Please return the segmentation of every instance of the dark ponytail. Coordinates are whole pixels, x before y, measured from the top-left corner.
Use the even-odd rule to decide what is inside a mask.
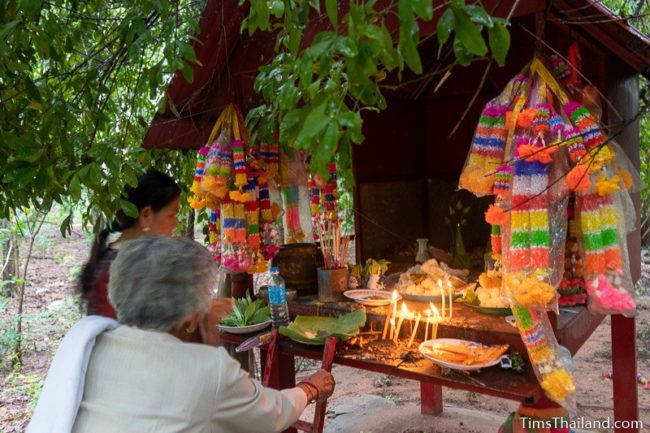
[[[134,204],[139,212],[149,205],[155,213],[180,196],[181,189],[172,178],[165,174],[155,170],[150,170],[138,178],[138,183],[136,187],[127,186],[122,197]],[[108,249],[107,240],[110,233],[120,232],[135,225],[139,218],[126,215],[121,209],[116,214],[115,220],[109,227],[105,228],[95,237],[88,260],[81,271],[78,284],[78,291],[85,299],[95,284],[95,274],[98,264]]]

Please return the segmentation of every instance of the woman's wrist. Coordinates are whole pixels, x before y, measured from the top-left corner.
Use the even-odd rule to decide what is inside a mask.
[[[318,400],[319,392],[317,387],[313,384],[306,381],[302,381],[296,385],[304,391],[307,396],[308,400],[308,404],[314,402]]]

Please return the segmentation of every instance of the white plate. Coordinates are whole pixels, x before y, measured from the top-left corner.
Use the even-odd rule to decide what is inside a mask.
[[[484,346],[479,343],[464,340],[449,338],[440,338],[442,339],[428,340],[420,344],[419,349],[423,356],[437,364],[444,367],[456,370],[472,371],[494,366],[499,364],[503,356],[495,360],[480,364],[467,365],[452,363],[438,359],[428,352],[424,352],[423,348],[432,346],[436,344],[454,345],[459,346],[469,343],[478,346]]]
[[[360,304],[368,306],[382,306],[389,305],[392,300],[392,292],[368,289],[355,289],[343,292],[344,296]],[[401,297],[398,293],[397,300],[401,300]],[[371,298],[381,297],[383,299],[373,299]]]
[[[257,324],[244,326],[235,327],[218,324],[219,328],[223,331],[234,334],[245,334],[255,332],[263,329],[267,327],[271,324],[271,320],[266,321]]]

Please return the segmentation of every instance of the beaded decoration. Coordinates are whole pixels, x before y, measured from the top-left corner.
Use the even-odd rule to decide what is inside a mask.
[[[302,228],[300,220],[299,195],[299,185],[288,185],[283,187],[282,191],[285,205],[285,229],[287,238],[285,243],[295,243],[303,241],[305,238],[305,234]]]
[[[565,112],[572,122],[579,130],[582,136],[586,149],[590,149],[594,147],[602,145],[605,141],[605,137],[600,128],[597,121],[585,107],[578,102],[574,101],[570,101],[563,107]]]
[[[634,310],[636,306],[631,293],[621,287],[623,271],[623,265],[618,228],[618,216],[620,211],[616,207],[611,194],[602,196],[595,192],[591,193],[578,194],[577,200],[581,230],[581,239],[585,257],[585,277],[587,289],[592,301],[605,310],[610,310],[623,313]]]
[[[223,203],[221,207],[222,221],[222,249],[221,264],[225,269],[233,271],[247,271],[250,266],[250,259],[247,246],[247,237],[246,216],[244,204],[240,203]]]
[[[498,196],[505,196],[509,193],[512,176],[512,167],[508,165],[501,165],[497,170],[495,174],[495,181],[493,187],[493,193]]]
[[[220,225],[220,208],[213,208],[210,210],[209,225],[209,244],[208,249],[212,254],[216,263],[219,264],[221,263],[221,246],[219,229]]]
[[[539,162],[527,162],[523,160],[517,160],[514,165],[514,172],[512,186],[512,207],[510,223],[511,241],[509,258],[511,270],[529,270],[549,267],[549,251],[550,241],[548,207],[548,166]]]
[[[472,192],[479,196],[491,194],[495,178],[487,175],[496,169],[503,162],[505,145],[507,134],[505,115],[508,107],[494,100],[487,103],[482,112],[473,138],[467,162],[460,177],[459,186]]]
[[[328,164],[328,168],[329,178],[324,190],[324,207],[328,218],[332,219],[336,217],[338,211],[337,200],[338,195],[337,186],[337,180],[336,163],[332,162]]]
[[[566,84],[566,80],[571,76],[571,72],[569,68],[567,63],[559,56],[556,53],[550,56],[551,63],[553,70],[553,74],[562,85]]]
[[[548,397],[559,404],[564,404],[575,392],[575,384],[572,376],[565,366],[563,360],[558,356],[557,349],[558,345],[553,333],[547,314],[534,309],[513,305],[512,310],[522,339],[529,355],[530,360],[536,367],[540,374],[540,384]]]
[[[189,205],[194,209],[203,209],[205,206],[205,196],[200,190],[200,184],[204,174],[206,163],[206,159],[209,149],[207,146],[202,146],[198,151],[194,177],[190,191],[194,194],[188,198]]]
[[[245,155],[245,143],[241,140],[234,140],[232,148],[232,152],[234,164],[235,176],[234,185],[240,188],[244,187],[248,183],[247,176],[247,169]]]
[[[310,212],[311,216],[314,235],[314,240],[318,241],[320,237],[319,227],[320,229],[321,207],[321,198],[322,200],[321,190],[317,184],[315,179],[313,175],[310,175],[308,181],[308,186],[310,206]]]

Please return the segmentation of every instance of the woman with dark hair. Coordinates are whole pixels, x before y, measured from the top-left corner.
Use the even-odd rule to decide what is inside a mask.
[[[107,288],[109,277],[109,268],[123,242],[145,235],[171,235],[177,224],[177,214],[179,210],[180,188],[172,178],[165,174],[154,170],[150,170],[138,178],[138,183],[136,187],[126,187],[122,197],[135,205],[138,211],[138,217],[127,216],[121,209],[117,212],[115,221],[112,226],[101,231],[93,244],[90,256],[81,273],[78,285],[78,290],[85,301],[88,315],[97,315],[116,318],[115,310],[108,300],[107,293]],[[113,243],[107,244],[107,239],[112,232],[121,232],[119,239]]]

